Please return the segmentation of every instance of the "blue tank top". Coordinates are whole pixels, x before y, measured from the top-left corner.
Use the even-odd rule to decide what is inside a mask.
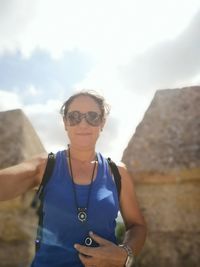
[[[39,249],[36,253],[35,257],[31,266],[34,267],[83,267],[83,266],[74,247],[74,243],[84,244],[84,239],[88,236],[88,232],[92,231],[98,235],[106,239],[116,243],[115,231],[116,221],[119,209],[118,197],[115,183],[110,173],[108,162],[100,153],[97,153],[98,165],[97,174],[93,182],[89,200],[87,224],[80,222],[77,217],[77,209],[75,201],[72,181],[66,159],[65,150],[57,152],[56,161],[52,176],[45,188],[43,209],[44,213],[43,222],[43,238]],[[78,203],[80,207],[86,207],[89,188],[89,185],[83,185],[75,184]]]

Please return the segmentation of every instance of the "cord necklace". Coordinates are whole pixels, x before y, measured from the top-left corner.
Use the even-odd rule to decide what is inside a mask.
[[[77,213],[78,220],[82,222],[86,222],[87,221],[88,213],[89,202],[92,188],[93,184],[94,175],[96,167],[97,162],[97,158],[95,158],[95,161],[91,177],[90,181],[88,194],[87,199],[86,206],[84,207],[79,207],[75,183],[73,175],[72,165],[70,152],[70,148],[68,148],[69,165],[71,174],[73,188],[75,204],[76,205]]]

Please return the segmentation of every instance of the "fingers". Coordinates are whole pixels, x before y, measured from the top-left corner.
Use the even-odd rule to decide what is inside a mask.
[[[89,234],[91,238],[101,246],[107,245],[111,243],[111,242],[101,237],[96,234],[94,234],[94,233],[90,231]]]
[[[89,233],[89,234],[92,239],[97,243],[100,245],[97,247],[88,247],[84,245],[76,244],[75,243],[74,247],[79,253],[79,257],[81,261],[85,267],[98,266],[108,266],[106,265],[102,265],[103,261],[107,262],[108,260],[108,254],[113,250],[109,249],[116,245],[112,243],[112,242],[105,239],[92,232]]]
[[[89,247],[84,245],[76,244],[74,246],[75,248],[78,252],[88,256],[93,256],[95,255],[95,251],[96,251],[95,247]],[[113,243],[97,235],[90,231],[89,234],[92,239],[101,246],[104,246],[112,244]]]
[[[91,256],[89,257],[93,256],[94,252],[94,250],[93,252],[94,248],[85,246],[79,244],[75,244],[74,246],[77,251],[81,254],[87,256]]]
[[[92,261],[91,257],[86,256],[81,254],[79,254],[79,257],[84,266],[92,266],[91,260]]]

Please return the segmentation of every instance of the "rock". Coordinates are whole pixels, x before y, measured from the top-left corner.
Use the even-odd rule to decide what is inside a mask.
[[[139,261],[140,267],[198,267],[200,260],[200,154],[200,87],[188,87],[188,88],[169,90],[160,90],[156,92],[154,98],[145,114],[143,119],[136,129],[136,131],[124,152],[122,160],[126,165],[134,179],[136,186],[136,190],[141,208],[147,222],[148,230],[148,237]]]
[[[34,210],[30,209],[30,203],[32,199],[34,192],[32,191],[21,196],[9,201],[0,202],[0,267],[10,267],[29,266],[32,257],[34,252],[34,240],[36,232],[37,222],[37,217]],[[1,169],[9,166],[14,165],[35,155],[45,151],[45,150],[37,134],[25,114],[20,110],[11,110],[13,111],[0,112],[0,167]]]
[[[146,112],[142,121],[138,126],[134,135],[124,152],[123,159],[133,172],[144,171],[152,171],[167,172],[168,170],[184,168],[194,168],[200,166],[200,87],[190,87],[188,88],[179,89],[169,90],[171,89],[157,91],[149,107]]]
[[[18,109],[4,112],[0,112],[0,137],[1,135],[0,142],[0,167],[3,168],[16,164],[24,160],[33,156],[34,155],[45,151],[45,150],[38,136],[30,122],[23,112],[22,110]]]

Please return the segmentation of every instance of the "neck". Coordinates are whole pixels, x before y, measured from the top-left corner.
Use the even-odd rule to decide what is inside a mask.
[[[92,161],[95,160],[96,156],[96,153],[94,149],[82,150],[72,146],[71,144],[70,147],[69,145],[71,159],[77,160],[83,163],[87,163]]]

